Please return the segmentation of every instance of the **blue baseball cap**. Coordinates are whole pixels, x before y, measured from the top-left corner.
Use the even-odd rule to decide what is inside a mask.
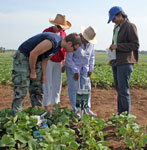
[[[108,23],[109,23],[113,20],[116,15],[117,14],[122,11],[122,8],[117,6],[112,7],[109,11],[109,18]]]

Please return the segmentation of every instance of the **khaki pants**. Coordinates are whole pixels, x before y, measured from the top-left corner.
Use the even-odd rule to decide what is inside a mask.
[[[29,91],[32,107],[37,106],[41,106],[42,104],[42,94],[43,94],[41,78],[42,80],[42,67],[41,62],[37,62],[36,66],[36,70],[37,78],[34,80],[30,80],[30,71],[29,62],[29,58],[24,56],[23,54],[18,51],[14,54],[13,59],[14,57],[13,65],[12,76],[12,80],[13,84],[14,90],[13,88],[14,92],[12,106],[12,112],[15,116],[15,113],[20,111],[23,109],[24,103],[24,99],[27,94],[28,89]]]

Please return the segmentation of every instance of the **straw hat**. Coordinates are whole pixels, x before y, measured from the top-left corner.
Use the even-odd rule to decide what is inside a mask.
[[[69,29],[71,27],[71,23],[68,21],[66,21],[65,16],[61,15],[62,14],[57,14],[55,19],[51,19],[50,17],[49,21],[50,23],[55,25],[59,25],[64,29]]]
[[[82,26],[81,27],[81,33],[85,39],[89,42],[93,44],[96,44],[97,42],[96,38],[96,34],[93,28],[90,26],[87,28],[86,28]]]

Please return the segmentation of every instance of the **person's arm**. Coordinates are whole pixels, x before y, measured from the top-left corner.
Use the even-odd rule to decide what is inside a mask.
[[[35,69],[36,63],[38,56],[44,53],[52,48],[52,44],[51,41],[47,40],[45,40],[43,41],[36,46],[30,53],[29,59],[30,71],[30,78],[32,79],[36,79],[36,73]]]
[[[77,81],[80,75],[79,69],[78,68],[75,64],[72,59],[73,55],[73,53],[71,53],[67,52],[66,55],[66,65],[71,68],[74,74],[73,78],[76,82]]]
[[[45,59],[43,59],[42,64],[42,83],[45,83],[46,81],[46,71],[47,63],[49,59],[47,58]]]
[[[62,60],[62,73],[66,72],[65,71],[65,60],[66,59]]]
[[[116,30],[118,30],[119,27],[117,26],[119,25],[115,25],[113,30],[113,34],[112,43],[109,48],[111,52],[114,50],[116,50],[117,46],[118,45],[114,44],[114,37]]]
[[[65,63],[66,61],[66,66],[70,67],[72,69],[73,73],[78,73],[79,71],[78,67],[76,66],[72,59],[74,54],[75,53],[66,52],[66,59]]]
[[[65,30],[61,30],[60,33],[60,37],[61,35],[64,39],[66,37],[66,33]],[[65,59],[62,61],[62,73],[66,72],[65,71]],[[66,53],[65,49],[63,47],[61,50],[61,51],[63,54],[65,58]]]
[[[113,45],[110,45],[109,49],[112,51],[117,49],[117,45],[115,44],[111,44]]]
[[[89,66],[88,77],[90,77],[92,73],[93,71],[94,73],[94,69],[95,59],[95,53],[94,46],[92,46],[92,50],[89,61]]]

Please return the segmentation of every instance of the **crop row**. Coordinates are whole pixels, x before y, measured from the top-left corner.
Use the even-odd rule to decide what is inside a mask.
[[[109,122],[105,122],[103,119],[99,118],[91,117],[85,114],[79,121],[76,114],[66,107],[61,109],[58,104],[54,107],[56,108],[51,118],[49,112],[45,117],[47,126],[42,126],[42,124],[37,124],[37,119],[33,116],[42,114],[46,110],[38,108],[28,108],[23,111],[19,113],[14,117],[11,116],[11,110],[7,108],[0,111],[0,147],[4,150],[38,150],[36,149],[45,150],[104,150],[111,150],[110,142],[106,139],[110,136],[107,130],[112,124],[115,131],[116,136],[118,136],[118,139],[126,144],[126,148],[128,148],[131,150],[143,150],[147,145],[147,134],[145,131],[146,128],[138,125],[135,119],[135,116],[131,115],[127,116],[126,114],[119,115],[113,115]],[[33,133],[37,131],[37,136]]]
[[[106,60],[107,58],[105,54],[101,54],[99,57],[99,54],[96,54],[96,59],[95,72],[92,74],[91,79],[92,86],[96,87],[100,87],[107,88],[114,86],[112,71],[111,67],[106,63]],[[136,65],[134,65],[134,69],[131,77],[130,84],[131,87],[139,87],[146,88],[147,86],[147,63],[143,60],[146,60],[147,59],[147,55],[143,55],[142,57],[143,63],[140,59],[140,63]],[[0,84],[12,84],[11,80],[12,64],[12,53],[8,53],[4,54],[1,54],[0,59]],[[67,81],[66,80],[66,76],[64,72],[62,76],[63,80],[63,85],[66,85]]]

